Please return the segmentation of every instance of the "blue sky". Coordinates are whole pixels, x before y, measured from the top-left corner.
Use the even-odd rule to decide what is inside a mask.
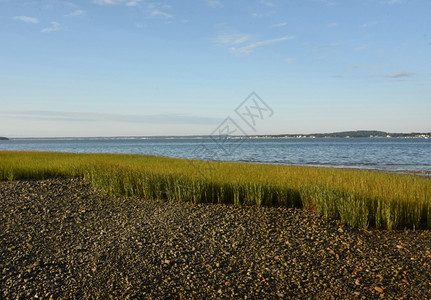
[[[401,132],[431,131],[431,0],[264,0],[232,1],[221,0],[151,1],[127,0],[59,1],[0,0],[0,136],[20,137],[33,136],[110,136],[210,134],[228,116],[240,122],[234,111],[252,91],[256,92],[274,112],[272,116],[260,121],[253,132],[244,127],[246,134],[304,133],[367,129]]]

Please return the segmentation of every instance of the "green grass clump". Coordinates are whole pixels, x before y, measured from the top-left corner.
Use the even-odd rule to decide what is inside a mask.
[[[166,199],[178,201],[191,201],[197,203],[229,203],[241,205],[300,207],[311,210],[331,218],[340,219],[343,223],[356,227],[366,228],[370,226],[389,229],[406,228],[431,228],[431,180],[417,176],[392,174],[373,171],[368,171],[241,163],[200,161],[138,155],[53,153],[47,152],[22,152],[0,151],[0,180],[35,179],[62,176],[83,178],[112,195],[136,196],[151,199]]]

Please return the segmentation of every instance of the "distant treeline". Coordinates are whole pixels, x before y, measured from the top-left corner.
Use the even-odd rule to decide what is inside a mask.
[[[337,138],[348,138],[346,137],[355,138],[381,137],[412,137],[431,136],[431,133],[392,133],[380,131],[346,131],[342,132],[328,133],[304,134],[286,134],[274,136],[275,137],[299,137],[297,136],[306,137],[313,137],[320,138],[324,137]]]
[[[0,137],[0,140],[8,140],[8,138],[4,137]]]

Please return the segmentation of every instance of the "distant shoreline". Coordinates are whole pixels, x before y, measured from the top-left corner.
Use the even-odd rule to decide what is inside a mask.
[[[328,133],[295,134],[277,134],[255,135],[225,135],[221,134],[217,135],[216,134],[208,135],[175,135],[153,136],[106,136],[84,137],[60,137],[15,137],[10,139],[64,139],[68,140],[85,139],[218,139],[222,136],[232,139],[240,139],[244,138],[249,139],[295,139],[312,138],[310,139],[319,138],[414,138],[431,139],[431,132],[394,133],[381,131],[363,131],[348,131]],[[7,137],[0,137],[0,140],[9,140]]]
[[[0,140],[72,140],[129,140],[172,140],[176,139],[181,140],[209,140],[220,139],[220,136],[111,136],[113,137],[108,136],[104,137],[23,137],[5,138]],[[289,136],[256,135],[240,136],[227,136],[228,139],[272,139],[276,140],[281,139],[347,139],[431,139],[431,134],[422,134],[424,135],[410,136],[384,136],[352,137],[348,136],[344,137],[328,136],[303,135]]]
[[[329,133],[302,134],[296,134],[274,135],[270,135],[274,137],[293,138],[424,138],[426,139],[431,137],[431,132],[425,133],[414,132],[410,133],[395,133],[380,131],[367,131],[361,130],[363,131],[348,131]]]

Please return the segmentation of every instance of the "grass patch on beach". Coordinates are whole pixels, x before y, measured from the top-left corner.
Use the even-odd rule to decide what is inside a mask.
[[[191,201],[197,203],[230,203],[238,205],[278,206],[297,207],[313,210],[322,215],[340,220],[344,223],[356,227],[366,228],[370,226],[387,229],[410,228],[431,228],[431,180],[417,176],[393,174],[371,171],[240,163],[201,161],[137,155],[101,154],[77,154],[65,153],[0,151],[0,180],[39,179],[58,176],[79,177],[91,182],[94,186],[114,195],[136,196],[151,199],[159,198],[180,201]]]

